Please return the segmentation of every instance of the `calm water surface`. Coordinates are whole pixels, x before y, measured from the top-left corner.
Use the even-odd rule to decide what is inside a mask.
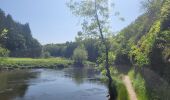
[[[49,69],[27,70],[14,71],[6,72],[0,72],[0,100],[107,100],[107,86],[106,86],[99,81],[96,77],[99,77],[98,73],[91,69],[70,68],[66,68],[66,69],[55,70]]]

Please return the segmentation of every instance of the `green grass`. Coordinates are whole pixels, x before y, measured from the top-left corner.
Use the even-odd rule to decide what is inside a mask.
[[[112,75],[115,85],[116,83],[117,94],[118,92],[117,100],[130,100],[129,97],[128,92],[124,84],[120,78],[114,77]]]
[[[149,100],[148,97],[146,88],[145,83],[145,81],[139,73],[138,72],[135,77],[135,73],[134,70],[131,70],[128,74],[132,82],[133,87],[135,88],[135,93],[136,91],[138,100]]]
[[[35,68],[33,67],[37,68],[41,67],[44,68],[42,67],[47,68],[62,67],[67,67],[73,63],[71,60],[69,60],[62,58],[50,58],[46,59],[42,58],[37,59],[29,58],[0,58],[0,66],[1,68],[5,67],[12,68],[26,68],[28,67]]]
[[[117,100],[130,100],[129,97],[128,92],[121,78],[122,75],[118,73],[118,71],[114,68],[110,68],[112,79],[113,79],[113,83],[116,87],[117,92],[118,96],[117,94]],[[103,76],[102,81],[107,82],[107,77],[104,75],[106,75],[106,71],[103,69],[101,73],[102,73]]]

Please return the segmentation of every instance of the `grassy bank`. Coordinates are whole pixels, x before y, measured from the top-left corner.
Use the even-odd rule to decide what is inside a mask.
[[[128,92],[124,84],[121,79],[116,79],[118,78],[114,79],[116,83],[116,87],[118,92],[118,96],[117,100],[130,100],[129,97]]]
[[[40,58],[42,59],[25,58],[0,58],[0,67],[1,69],[6,68],[10,68],[12,69],[19,68],[23,69],[21,68],[48,68],[63,67],[68,67],[68,66],[73,64],[74,63],[70,60],[69,60],[62,58],[50,58],[46,59]]]
[[[117,100],[130,100],[129,97],[128,92],[122,80],[122,75],[119,73],[118,72],[115,68],[111,67],[113,68],[110,68],[111,74],[113,81],[114,86],[116,86],[117,93],[118,95],[117,96]],[[103,76],[102,81],[107,82],[107,77],[105,76],[106,74],[106,72],[103,68],[102,72]]]

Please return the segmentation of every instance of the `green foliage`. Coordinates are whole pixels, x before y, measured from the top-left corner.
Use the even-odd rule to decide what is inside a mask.
[[[8,57],[9,55],[9,50],[8,50],[4,48],[0,47],[0,57]]]
[[[116,55],[115,54],[115,53],[110,51],[109,54],[109,58],[108,56],[109,60],[109,65],[113,65],[115,60]]]
[[[144,15],[139,16],[135,21],[121,31],[114,37],[115,43],[113,44],[117,44],[117,46],[115,52],[116,50],[116,57],[115,62],[118,64],[129,64],[131,56],[129,56],[129,52],[132,52],[132,47],[137,45],[140,39],[145,35],[146,35],[153,23],[148,22],[149,18],[148,18],[147,14],[142,14]]]
[[[83,64],[86,59],[87,61],[87,57],[88,55],[86,49],[85,50],[84,46],[79,46],[81,47],[78,47],[74,50],[73,57],[72,57],[76,65],[77,64]]]
[[[162,5],[161,12],[161,23],[162,21],[161,29],[164,30],[170,29],[170,22],[169,24],[170,20],[170,11],[169,13],[170,9],[170,5],[169,7],[170,3],[170,1],[168,0],[164,0],[163,7]]]
[[[1,33],[0,34],[0,41],[3,41],[1,40],[8,37],[6,37],[8,30],[7,29],[3,29]]]
[[[170,58],[170,47],[169,49],[170,45],[170,31],[164,31],[160,33],[158,38],[157,39],[156,43],[157,41],[157,48],[161,49],[162,52],[161,53],[162,57],[161,57],[165,62],[169,62],[168,61]]]
[[[43,46],[43,51],[45,52],[49,52],[52,57],[60,57],[71,58],[73,54],[75,47],[76,49],[78,45],[83,44],[86,50],[87,50],[88,56],[88,61],[95,62],[96,62],[97,59],[99,55],[99,45],[100,45],[98,41],[99,41],[98,39],[94,39],[89,37],[85,37],[87,38],[81,40],[81,44],[80,41],[70,42],[68,42],[60,44],[48,44]]]
[[[134,60],[138,66],[141,66],[139,67],[150,64],[150,60],[149,55],[150,57],[150,52],[151,52],[155,42],[157,36],[160,31],[160,21],[159,21],[155,23],[150,30],[149,33],[148,33],[141,38],[137,44],[137,46],[135,45],[131,47],[131,50],[129,54],[132,59],[134,59]]]
[[[81,22],[82,28],[82,33],[89,36],[93,38],[99,38],[102,43],[105,47],[105,53],[108,53],[108,45],[107,40],[104,35],[110,33],[109,26],[109,9],[108,0],[79,0],[81,1],[74,0],[70,0],[67,4],[71,11],[75,16],[78,16],[82,18]],[[108,55],[106,55],[105,57],[107,60],[108,56]],[[109,67],[108,64],[106,64],[106,67]],[[80,40],[82,39],[81,37]],[[81,33],[80,35],[82,35]],[[107,63],[109,62],[105,62]]]
[[[82,45],[83,43],[85,48],[86,48],[88,55],[88,60],[94,62],[96,62],[98,57],[100,53],[99,52],[100,48],[98,47],[102,45],[100,44],[98,39],[88,38],[87,38],[83,40],[82,43]]]
[[[155,23],[151,28],[149,32],[150,33],[148,33],[144,36],[143,36],[139,42],[140,47],[142,51],[146,52],[146,54],[150,53],[148,52],[151,51],[152,48],[154,43],[157,36],[160,31],[160,21],[159,21]]]
[[[50,58],[51,56],[49,52],[44,52],[43,55],[44,58]]]
[[[1,47],[1,44],[0,45],[0,57],[7,57],[9,54],[9,50],[6,49]],[[7,29],[3,29],[2,33],[1,31],[0,34],[0,42],[2,42],[3,39],[6,39],[6,37],[8,30]]]
[[[130,100],[129,97],[128,92],[125,86],[122,81],[118,81],[117,84],[118,96],[117,100]]]
[[[135,89],[135,92],[136,90],[138,100],[149,100],[148,97],[146,88],[145,83],[145,81],[139,73],[136,75],[134,71],[135,70],[131,70],[128,74],[131,80],[132,80],[132,84]]]
[[[149,64],[149,60],[147,56],[147,55],[142,52],[141,51],[140,49],[135,46],[132,46],[131,49],[133,49],[129,52],[131,53],[129,54],[134,61],[134,63],[135,61],[137,65],[141,67],[142,66]]]
[[[128,92],[121,78],[121,74],[119,74],[116,68],[112,67],[110,67],[111,75],[113,80],[113,84],[115,84],[117,92],[118,92],[118,95],[116,100],[130,100],[129,97]],[[106,74],[106,70],[103,69],[101,72],[103,76],[102,81],[108,82],[107,81],[107,77],[105,76]]]
[[[99,33],[99,25],[100,23],[100,28],[102,28],[102,33],[108,33],[108,28],[109,24],[108,26],[109,21],[108,23],[109,15],[109,9],[108,0],[79,0],[81,1],[73,0],[69,0],[71,1],[67,3],[67,4],[71,11],[75,16],[78,16],[82,18],[82,31],[83,31],[82,33],[88,34],[90,36],[101,37],[101,33]],[[96,14],[98,15],[100,19],[98,19],[97,21],[97,17]],[[98,20],[99,20],[99,24],[98,21]]]
[[[35,39],[32,36],[30,28],[28,23],[24,24],[24,25],[17,22],[12,19],[11,15],[7,15],[7,17],[4,12],[0,9],[0,20],[1,18],[0,25],[0,31],[2,31],[2,33],[0,35],[0,42],[2,46],[10,51],[10,54],[8,55],[15,57],[40,57],[42,52],[42,48],[40,43]]]

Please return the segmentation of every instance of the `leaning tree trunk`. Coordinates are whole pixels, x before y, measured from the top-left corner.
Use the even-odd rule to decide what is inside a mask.
[[[111,73],[109,67],[109,56],[108,58],[109,54],[109,48],[107,44],[106,39],[104,39],[103,33],[100,22],[97,11],[96,4],[96,0],[95,1],[95,14],[96,14],[95,18],[97,22],[98,27],[101,38],[101,40],[105,47],[105,55],[106,55],[105,59],[105,63],[106,75],[108,78],[108,83],[109,95],[109,97],[110,95],[109,100],[116,100],[117,96],[117,93],[116,88],[114,84],[112,84],[113,82],[111,75]]]

